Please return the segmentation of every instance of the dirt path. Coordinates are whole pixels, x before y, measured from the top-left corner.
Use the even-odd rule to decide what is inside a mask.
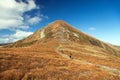
[[[61,52],[63,50],[67,50],[64,48],[65,49],[60,49],[63,48],[62,45],[60,45],[56,48],[56,52],[60,54],[62,56],[67,59],[70,59],[72,62],[77,63],[87,64],[92,65],[98,66],[100,69],[108,71],[113,73],[119,76],[120,76],[120,69],[114,68],[107,66],[93,63],[89,62],[85,60],[74,59],[73,57],[71,60],[70,56]],[[67,49],[68,50],[73,52],[77,52],[78,51]]]
[[[63,46],[59,45],[56,49],[57,54],[58,53],[65,58],[70,59],[70,57],[68,55],[64,54],[61,52],[60,53],[60,48]]]

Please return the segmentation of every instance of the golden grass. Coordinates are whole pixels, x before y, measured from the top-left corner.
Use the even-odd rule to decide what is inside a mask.
[[[115,73],[111,71],[105,70],[95,64],[98,64],[107,66],[120,69],[120,58],[114,57],[116,56],[111,55],[110,54],[108,58],[100,58],[95,56],[91,56],[84,54],[76,53],[71,51],[72,57],[73,55],[73,59],[68,59],[57,53],[55,49],[59,46],[58,44],[54,44],[54,46],[52,42],[36,45],[30,47],[12,48],[0,48],[0,80],[97,80],[120,80],[119,74]],[[92,51],[86,50],[84,46],[80,45],[79,45],[78,49],[77,46],[73,44],[75,46],[68,46],[64,43],[63,42],[61,49],[66,49],[66,48],[80,52],[86,52],[92,54],[100,54],[98,53],[92,53]],[[103,55],[105,54],[105,56],[110,53],[106,53],[99,48],[94,48],[101,52],[99,53],[105,53],[100,55]],[[71,52],[68,50],[67,52],[67,50],[63,53],[67,55]],[[87,62],[89,62],[92,64],[87,64]],[[78,60],[78,62],[74,60],[74,59]],[[93,52],[95,51],[94,49]],[[91,48],[92,50],[92,47]]]

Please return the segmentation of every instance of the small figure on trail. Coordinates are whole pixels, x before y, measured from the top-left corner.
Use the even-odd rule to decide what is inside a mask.
[[[73,59],[72,54],[69,55],[70,59]]]
[[[71,58],[71,54],[69,57]]]

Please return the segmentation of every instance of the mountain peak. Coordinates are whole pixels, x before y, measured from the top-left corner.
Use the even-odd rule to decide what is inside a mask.
[[[58,28],[63,27],[67,27],[68,25],[65,21],[61,20],[57,20],[51,23],[47,26],[45,27],[50,27],[54,29],[55,27],[55,29]]]
[[[57,21],[53,21],[53,22],[49,24],[63,24],[63,25],[68,23],[63,20],[55,20]]]
[[[57,20],[52,23],[65,23],[65,21],[63,20]]]

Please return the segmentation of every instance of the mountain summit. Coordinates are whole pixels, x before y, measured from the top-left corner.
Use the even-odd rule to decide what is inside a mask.
[[[19,47],[23,45],[21,44],[31,43],[31,44],[36,42],[38,41],[40,42],[41,40],[45,40],[43,41],[50,39],[50,41],[54,39],[55,40],[59,41],[60,42],[76,42],[82,44],[91,44],[103,47],[102,45],[99,45],[99,40],[97,40],[94,38],[74,28],[65,22],[61,20],[56,20],[58,21],[55,21],[49,24],[43,28],[35,32],[35,33],[24,39],[16,42],[14,42],[19,44],[15,45]],[[27,46],[26,44],[25,46]]]

